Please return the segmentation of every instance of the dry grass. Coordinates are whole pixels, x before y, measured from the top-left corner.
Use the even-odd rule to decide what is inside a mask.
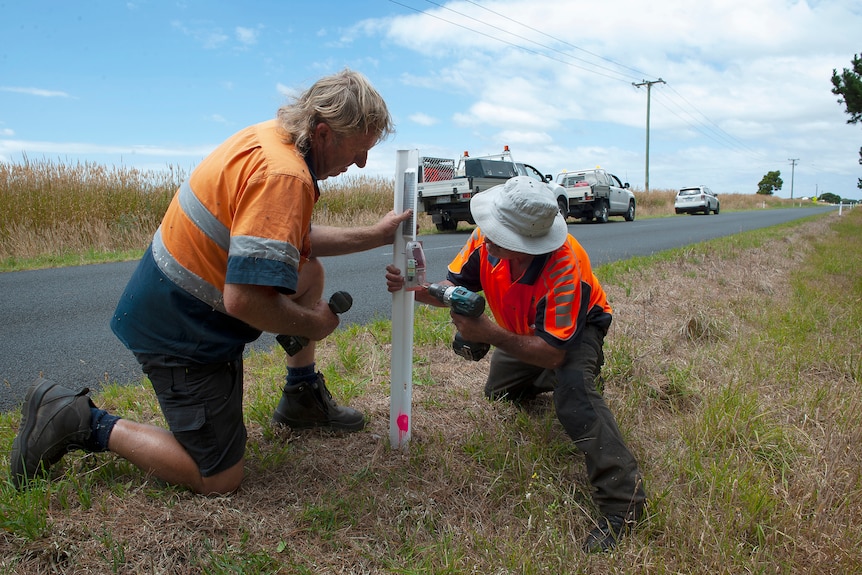
[[[0,211],[5,215],[0,221],[0,265],[6,270],[137,258],[149,242],[174,192],[187,174],[183,170],[170,166],[166,170],[144,172],[133,168],[104,166],[92,163],[65,164],[42,160],[25,159],[21,164],[0,163]],[[321,224],[341,226],[370,225],[392,208],[394,179],[348,174],[323,182],[321,199],[315,211],[315,221]],[[674,190],[655,190],[648,193],[635,191],[639,217],[667,216],[673,213]],[[730,194],[721,196],[722,210],[741,210],[792,205],[789,200],[755,195]],[[428,215],[422,214],[417,220],[421,233],[437,233]]]
[[[450,352],[451,328],[445,310],[417,309],[414,357],[413,440],[406,452],[388,448],[390,339],[389,322],[350,327],[321,342],[318,360],[336,397],[367,413],[369,424],[364,432],[344,435],[316,431],[294,432],[269,424],[284,372],[282,352],[250,354],[246,362],[246,422],[249,432],[246,479],[238,494],[209,499],[161,484],[111,454],[69,454],[53,471],[53,478],[22,493],[0,485],[0,573],[280,573],[401,574],[687,573],[841,574],[862,572],[862,463],[856,447],[862,439],[862,280],[862,212],[853,209],[840,219],[834,214],[769,231],[745,234],[675,251],[668,257],[630,261],[597,269],[616,312],[606,344],[605,395],[645,473],[650,500],[648,519],[612,555],[584,556],[579,547],[594,515],[582,457],[556,421],[549,396],[524,409],[483,400],[481,392],[489,362],[466,362]],[[136,420],[165,425],[150,388],[145,386],[108,386],[95,399],[101,406]],[[0,413],[0,465],[8,468],[8,452],[21,416]],[[369,186],[363,195],[379,196],[374,211],[390,209],[387,180],[352,182]],[[357,195],[336,186],[323,192],[327,200],[348,202]],[[356,206],[351,224],[365,212]]]
[[[32,259],[41,257],[74,254],[84,257],[88,254],[140,250],[148,244],[175,190],[184,177],[182,172],[173,168],[163,171],[144,172],[133,168],[107,167],[92,163],[67,164],[25,159],[21,164],[0,163],[0,210],[4,215],[0,223],[0,262]]]
[[[448,348],[451,331],[444,312],[419,308],[414,374],[413,441],[405,453],[387,446],[389,345],[385,325],[356,327],[321,346],[319,360],[335,393],[371,418],[366,431],[347,435],[291,431],[269,425],[283,371],[280,353],[253,355],[246,365],[249,442],[246,480],[240,492],[228,497],[204,498],[158,484],[111,455],[72,455],[28,505],[43,508],[47,525],[29,540],[14,528],[0,533],[0,569],[18,573],[506,573],[853,573],[862,570],[862,465],[855,446],[862,439],[860,381],[860,310],[820,318],[817,329],[795,342],[782,314],[799,309],[798,271],[834,233],[835,215],[786,229],[751,247],[723,244],[707,259],[700,247],[683,250],[669,260],[606,275],[616,318],[606,343],[605,395],[645,472],[651,499],[648,520],[613,555],[585,556],[578,549],[594,515],[581,457],[555,419],[550,398],[541,398],[527,410],[487,402],[480,397],[488,359],[473,364],[455,357]],[[152,394],[144,388],[103,394],[98,400],[106,407],[162,424]],[[22,496],[6,492],[3,501]]]

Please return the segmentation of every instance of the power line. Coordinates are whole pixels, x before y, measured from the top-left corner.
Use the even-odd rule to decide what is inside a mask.
[[[615,65],[615,66],[629,70],[639,76],[652,76],[650,75],[610,59],[594,53],[569,42],[563,39],[557,38],[540,29],[537,29],[477,3],[472,0],[465,0],[465,1],[497,16],[545,36],[555,41]],[[426,0],[428,3],[436,4],[436,3]]]
[[[699,110],[672,86],[667,87],[700,116],[706,121],[706,125],[696,120],[700,124],[705,126],[712,132],[713,130],[720,138],[728,140],[731,146],[738,146],[752,153],[759,155],[759,153],[751,149],[742,142],[727,132],[718,125]],[[714,130],[710,127],[710,126],[714,127]]]
[[[687,116],[685,117],[676,110],[670,107],[662,101],[661,92],[657,93],[656,103],[669,113],[674,115],[684,124],[695,130],[705,137],[711,140],[720,146],[745,152],[758,157],[762,160],[769,160],[760,153],[746,146],[719,128],[716,130],[692,117],[681,105],[675,104],[676,107]]]
[[[515,48],[577,69],[613,80],[630,82],[637,87],[632,77],[626,77],[626,71],[635,72],[641,77],[648,75],[633,68],[597,54],[525,24],[471,0],[464,1],[498,17],[550,39],[555,42],[597,58],[621,69],[621,71],[584,59],[550,46],[445,6],[433,0],[423,0],[427,3],[457,15],[462,19],[532,44],[540,48],[539,50],[506,40],[497,36],[419,9],[395,0],[388,0],[392,3],[424,15]],[[738,149],[767,160],[762,154],[752,149],[724,130],[696,107],[666,81],[660,79],[650,82],[666,84],[672,92],[694,112],[694,115],[672,97],[666,100],[674,108],[678,109],[690,119],[689,121],[672,108],[662,103],[660,97],[657,103],[688,125],[719,145],[731,149]],[[583,63],[590,68],[572,62],[572,60]],[[556,57],[548,52],[559,54],[564,58]]]
[[[428,0],[426,2],[458,15],[467,20],[534,44],[544,49],[561,54],[566,58],[580,61],[594,68],[602,69],[617,76],[612,76],[574,63],[569,60],[564,60],[541,51],[532,49],[506,40],[491,34],[422,10],[395,0],[388,0],[392,3],[424,15],[507,45],[520,50],[555,61],[562,64],[614,80],[627,82],[631,79],[624,77],[622,73],[613,70],[566,53],[496,26]]]

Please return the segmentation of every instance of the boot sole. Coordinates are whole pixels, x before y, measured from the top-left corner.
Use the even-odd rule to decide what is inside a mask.
[[[22,416],[25,421],[24,429],[20,429],[13,442],[12,453],[17,452],[17,457],[12,457],[10,462],[12,479],[18,487],[29,479],[24,462],[26,458],[23,451],[27,449],[29,438],[35,427],[36,421],[36,411],[46,393],[58,384],[45,378],[40,378],[39,382],[30,387],[26,395],[22,407]],[[33,470],[33,477],[37,474],[37,470]]]
[[[366,424],[364,419],[356,424],[340,424],[336,422],[310,422],[294,420],[282,417],[276,412],[276,416],[272,418],[271,422],[287,426],[293,429],[302,429],[325,428],[340,431],[352,432],[359,431],[365,428]]]

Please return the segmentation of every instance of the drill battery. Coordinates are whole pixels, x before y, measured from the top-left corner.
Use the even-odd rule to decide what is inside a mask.
[[[452,348],[456,355],[472,361],[479,361],[487,354],[490,349],[490,345],[486,343],[465,341],[459,332],[456,332],[452,345]]]
[[[478,317],[484,313],[486,303],[484,297],[461,286],[445,286],[437,284],[430,284],[428,288],[429,293],[457,314],[472,317]],[[460,333],[456,332],[452,347],[456,354],[466,359],[477,361],[483,358],[490,349],[490,345],[485,343],[466,341]]]

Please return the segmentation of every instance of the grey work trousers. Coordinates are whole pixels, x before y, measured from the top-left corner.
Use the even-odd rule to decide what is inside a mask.
[[[568,352],[562,366],[554,371],[525,363],[498,349],[494,351],[485,390],[486,396],[492,399],[524,400],[546,391],[553,391],[554,404],[558,419],[569,436],[584,454],[589,481],[594,491],[593,499],[603,516],[613,515],[636,521],[642,516],[646,497],[642,479],[637,462],[625,442],[614,417],[595,385],[604,361],[603,350],[604,332],[599,328],[588,324],[585,328],[578,348]]]

